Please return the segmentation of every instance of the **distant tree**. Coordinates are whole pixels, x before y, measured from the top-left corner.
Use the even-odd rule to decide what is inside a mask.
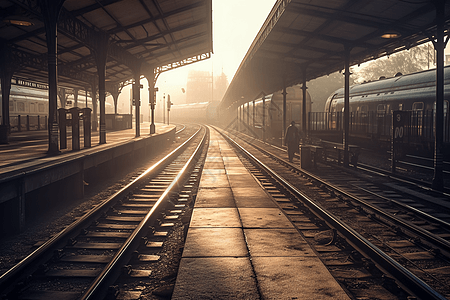
[[[360,82],[376,80],[383,76],[387,78],[395,76],[399,72],[403,74],[408,74],[424,70],[428,68],[433,64],[434,58],[434,47],[428,43],[423,45],[412,48],[409,50],[402,51],[389,56],[390,57],[383,57],[367,63],[358,71],[354,75],[355,81]]]
[[[338,71],[327,76],[323,76],[313,80],[309,81],[307,84],[309,95],[310,93],[312,103],[311,110],[315,112],[320,112],[324,110],[326,100],[332,93],[341,88],[344,87],[344,75]],[[353,83],[353,79],[350,75],[350,85],[354,84]]]

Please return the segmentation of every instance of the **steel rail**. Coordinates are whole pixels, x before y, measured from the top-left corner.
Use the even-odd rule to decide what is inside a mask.
[[[183,123],[182,125],[182,128],[181,128],[175,132],[175,134],[179,134],[180,133],[186,129],[186,127]]]
[[[108,286],[114,283],[118,276],[118,272],[122,270],[122,266],[128,262],[133,252],[137,247],[142,237],[146,234],[149,229],[149,227],[155,220],[155,215],[164,208],[164,202],[170,193],[176,189],[186,174],[187,170],[193,167],[195,157],[201,153],[201,148],[205,145],[207,134],[207,129],[205,131],[201,141],[196,148],[194,152],[168,187],[158,199],[151,209],[135,229],[124,243],[122,247],[118,250],[112,259],[95,280],[93,284],[88,289],[80,300],[102,299],[105,297]]]
[[[372,166],[366,164],[358,163],[358,169],[371,173],[376,173],[397,181],[406,183],[415,186],[424,190],[439,194],[443,196],[450,197],[449,190],[448,188],[444,187],[444,192],[439,191],[435,190],[431,187],[431,183],[426,182],[414,179],[410,177],[404,176],[397,174]]]
[[[149,168],[134,180],[105,200],[94,209],[88,212],[79,219],[51,238],[6,272],[0,276],[0,292],[10,288],[18,280],[23,277],[22,272],[31,265],[35,266],[31,269],[35,271],[39,265],[44,263],[51,258],[53,254],[52,249],[64,246],[66,242],[69,238],[73,238],[79,234],[83,228],[92,223],[92,221],[101,216],[102,212],[113,205],[114,200],[124,197],[140,184],[140,181],[146,179],[161,170],[173,160],[179,153],[185,149],[190,142],[201,130],[200,127],[191,137],[156,163]]]
[[[402,226],[413,233],[433,243],[437,246],[449,252],[450,252],[450,242],[416,225],[392,216],[392,214],[386,212],[346,192],[341,189],[331,185],[325,181],[306,170],[300,169],[294,166],[296,170],[305,174],[322,184],[347,197],[374,211],[389,221],[396,224],[398,226]],[[378,195],[363,188],[356,186],[359,189],[376,196],[382,199],[393,203],[417,214],[421,217],[429,221],[437,223],[441,226],[450,229],[450,224],[431,215],[401,202]],[[253,145],[255,148],[269,156],[275,156],[267,151],[256,145]],[[280,150],[283,148],[268,144],[276,149]],[[380,174],[392,178],[392,176],[388,174]],[[403,181],[402,179],[394,178],[397,180]],[[412,184],[409,181],[405,183]],[[422,185],[418,187],[424,188]],[[414,185],[418,185],[414,183]]]
[[[326,181],[305,170],[297,168],[297,167],[290,164],[292,167],[318,182],[356,202],[375,212],[382,217],[390,222],[402,227],[416,235],[432,243],[436,246],[450,253],[450,242],[442,238],[419,226],[400,219],[385,211],[341,189],[330,184]],[[438,223],[439,225],[450,229],[450,224],[433,216],[401,202],[378,195],[363,188],[355,186],[357,188],[385,200],[402,207],[403,208],[412,211],[428,221]],[[256,145],[252,145],[266,155],[278,158],[278,157]],[[281,149],[275,146],[274,145],[275,149]]]
[[[398,280],[399,284],[416,296],[422,299],[436,299],[445,300],[446,298],[441,295],[424,282],[386,254],[350,227],[319,206],[310,198],[273,171],[268,167],[227,135],[221,132],[221,134],[231,142],[248,157],[259,165],[267,172],[286,187],[292,193],[305,200],[305,204],[317,215],[326,221],[332,227],[336,228],[340,234],[344,236],[349,242],[378,264],[384,270]]]

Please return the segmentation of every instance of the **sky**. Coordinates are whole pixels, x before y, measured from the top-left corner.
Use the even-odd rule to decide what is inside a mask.
[[[213,71],[214,76],[219,75],[224,72],[230,82],[254,39],[270,12],[276,1],[276,0],[212,0],[213,14],[213,53],[210,59],[162,73],[159,77],[156,84],[159,90],[157,94],[157,107],[164,94],[171,94],[171,102],[180,104],[184,103],[185,97],[181,89],[186,89],[187,76],[190,70]],[[129,113],[129,107],[130,87],[125,87],[119,97],[119,102],[118,107],[126,110],[122,113]],[[141,109],[144,109],[144,104],[148,104],[148,93],[141,92],[142,105]],[[148,91],[147,80],[140,80],[144,86],[141,91]]]

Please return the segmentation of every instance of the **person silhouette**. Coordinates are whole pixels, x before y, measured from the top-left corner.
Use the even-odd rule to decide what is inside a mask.
[[[285,146],[287,146],[288,150],[288,154],[289,162],[293,162],[294,153],[298,153],[299,151],[299,143],[300,139],[299,132],[296,126],[295,125],[295,121],[291,121],[291,122],[287,129],[286,128],[285,139]]]

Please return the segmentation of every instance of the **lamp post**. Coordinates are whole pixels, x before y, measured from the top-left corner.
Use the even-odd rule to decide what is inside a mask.
[[[165,124],[165,92],[163,95],[163,124]]]
[[[170,100],[170,94],[168,94],[167,101],[167,123],[169,126],[169,115],[170,109],[173,103]]]
[[[151,134],[155,133],[155,125],[154,121],[155,113],[156,95],[157,90],[158,92],[158,87],[154,87],[154,88],[149,87],[150,104],[151,114],[150,135]]]

